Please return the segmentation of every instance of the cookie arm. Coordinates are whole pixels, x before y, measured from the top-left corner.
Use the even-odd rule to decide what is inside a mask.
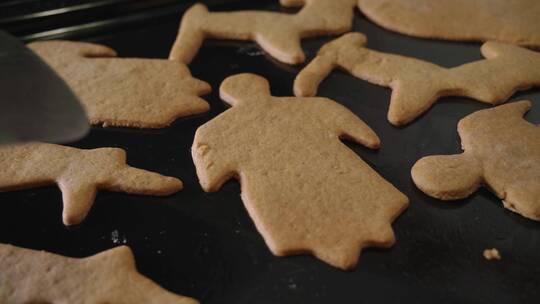
[[[149,279],[140,274],[137,270],[134,255],[130,248],[126,246],[119,246],[84,259],[78,260],[76,265],[92,265],[84,269],[90,269],[91,273],[101,273],[107,282],[100,282],[105,285],[117,286],[113,293],[94,293],[89,295],[96,298],[86,299],[94,303],[134,303],[157,304],[161,303],[174,304],[198,304],[198,301],[184,296],[174,294],[164,289]],[[121,294],[121,301],[116,297]],[[114,272],[114,275],[106,275],[112,272]]]
[[[336,67],[336,61],[333,56],[325,55],[317,55],[315,59],[308,64],[296,77],[294,83],[294,94],[299,97],[309,97],[317,95],[318,88],[320,84]]]
[[[183,185],[179,179],[172,177],[165,176],[152,172],[132,167],[126,165],[125,167],[115,172],[111,179],[110,184],[103,186],[112,191],[119,191],[134,194],[163,196],[170,195],[182,189]]]
[[[438,155],[428,156],[421,159],[415,164],[411,170],[411,176],[416,186],[426,194],[442,200],[453,200],[465,198],[477,190],[483,181],[483,170],[481,162],[466,153],[452,155]]]
[[[522,101],[518,101],[499,106],[495,108],[491,109],[491,111],[497,115],[515,117],[517,118],[521,118],[529,111],[532,106],[532,102],[528,100],[520,100]]]
[[[280,4],[285,7],[300,7],[306,4],[306,0],[279,0]]]
[[[223,159],[218,155],[216,149],[211,148],[208,144],[202,143],[197,141],[197,134],[192,149],[192,155],[200,185],[205,192],[213,192],[218,191],[223,184],[232,177],[236,175],[236,171]]]
[[[87,58],[102,57],[116,57],[117,55],[116,51],[106,46],[92,43],[77,42],[58,40],[54,40],[50,41],[41,41],[30,43],[27,46],[46,61],[53,61],[58,58],[65,62],[66,57],[83,57]]]
[[[376,149],[380,147],[380,140],[376,133],[364,122],[362,120],[352,113],[348,113],[342,116],[342,120],[340,122],[340,130],[343,134],[339,137],[346,139],[354,141],[367,147],[371,149]]]
[[[87,43],[77,42],[73,43],[73,47],[77,52],[81,56],[88,58],[96,58],[113,57],[117,57],[116,51],[106,46],[92,43]]]
[[[325,109],[322,112],[323,116],[323,120],[327,120],[329,125],[335,127],[339,137],[345,139],[353,141],[372,149],[377,149],[380,145],[380,140],[376,133],[364,122],[352,112],[343,106],[329,99],[324,98],[320,98],[319,103]]]

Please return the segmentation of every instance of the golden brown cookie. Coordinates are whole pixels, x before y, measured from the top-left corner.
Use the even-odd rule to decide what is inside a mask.
[[[483,251],[483,255],[486,260],[501,260],[502,258],[499,251],[495,248],[490,248],[492,249],[486,249]]]
[[[387,0],[358,0],[359,9],[371,20],[384,28],[412,36],[441,39],[456,40],[498,41],[536,48],[540,48],[540,1],[535,0]]]
[[[167,60],[155,59],[116,58],[116,51],[101,45],[80,42],[58,41],[34,42],[27,45],[56,71],[69,85],[84,105],[91,123],[105,126],[116,126],[146,128],[159,128],[166,127],[177,118],[209,111],[209,103],[198,97],[210,92],[211,88],[208,84],[192,77],[189,70],[184,64]]]
[[[117,148],[103,148],[88,150],[83,150],[59,145],[40,143],[29,143],[31,144],[4,146],[0,146],[0,191],[9,191],[49,185],[56,183],[62,192],[64,206],[63,213],[63,222],[67,225],[79,224],[86,216],[92,205],[98,189],[146,195],[169,195],[182,189],[182,182],[178,179],[131,167],[126,164],[126,154],[124,150]]]
[[[9,304],[54,303],[87,304],[105,303],[124,304],[197,304],[197,300],[174,294],[165,290],[147,278],[137,272],[133,255],[129,247],[122,246],[111,249],[87,258],[71,258],[41,251],[26,249],[0,243],[0,303]]]
[[[296,78],[294,86],[295,96],[316,96],[319,84],[335,68],[343,69],[354,76],[374,84],[392,88],[392,94],[387,119],[394,125],[399,126],[409,123],[431,107],[441,96],[460,96],[469,97],[485,103],[494,104],[504,102],[517,91],[540,85],[540,53],[509,44],[494,42],[488,42],[482,45],[481,52],[486,59],[469,63],[449,69],[414,58],[379,52],[363,47],[367,42],[365,35],[358,33],[349,33],[323,46],[314,60],[301,71]]]
[[[428,156],[419,160],[412,168],[412,177],[415,183],[422,191],[431,196],[444,200],[461,199],[467,197],[477,190],[481,185],[485,185],[497,195],[502,200],[505,207],[530,219],[540,221],[540,127],[526,121],[522,117],[531,106],[531,101],[518,101],[490,109],[478,111],[462,119],[458,125],[458,131],[462,141],[463,154],[453,155]]]
[[[291,14],[263,11],[209,12],[204,4],[196,4],[186,11],[181,22],[178,35],[170,54],[170,59],[177,60],[188,64],[196,55],[205,38],[240,40],[251,40],[256,42],[270,55],[280,61],[290,64],[298,64],[304,62],[305,56],[300,43],[302,38],[343,33],[351,29],[356,0],[279,0],[283,6],[291,7],[304,6],[297,14]]]
[[[367,246],[390,247],[395,241],[391,223],[408,205],[408,198],[380,176],[351,150],[341,142],[340,138],[351,140],[373,149],[379,147],[379,138],[366,124],[346,108],[331,100],[324,98],[275,97],[270,95],[269,84],[264,78],[251,74],[239,74],[225,79],[220,88],[220,97],[233,107],[202,126],[197,130],[192,148],[192,153],[200,183],[205,191],[217,191],[225,181],[233,177],[240,180],[242,193],[241,197],[248,212],[272,252],[278,256],[306,253],[311,253],[320,259],[336,267],[350,269],[356,265],[361,250]]]

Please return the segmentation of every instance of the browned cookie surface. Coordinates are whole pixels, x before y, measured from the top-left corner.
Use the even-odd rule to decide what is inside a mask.
[[[104,126],[116,126],[146,128],[157,128],[166,127],[177,118],[205,112],[209,110],[209,104],[199,97],[210,92],[211,88],[208,84],[192,77],[188,68],[182,63],[159,59],[117,58],[116,51],[101,45],[79,42],[59,41],[33,42],[28,46],[43,59],[67,82],[86,108],[87,114],[92,124],[100,124]]]
[[[478,111],[466,117],[459,122],[458,129],[462,142],[463,153],[455,155],[428,156],[419,160],[412,169],[412,177],[415,183],[422,191],[431,196],[446,200],[460,199],[469,196],[478,189],[481,185],[485,185],[495,193],[503,202],[505,207],[526,217],[540,222],[540,127],[526,121],[522,117],[531,106],[530,101],[519,101],[496,107],[496,108]]]
[[[391,223],[407,206],[408,198],[379,175],[341,142],[340,138],[348,139],[371,148],[379,147],[379,138],[366,124],[346,108],[329,99],[317,98],[275,97],[270,95],[269,84],[265,79],[253,74],[239,74],[228,78],[222,83],[220,92],[222,99],[233,106],[197,130],[192,148],[192,153],[201,185],[205,191],[217,191],[223,183],[232,177],[236,177],[240,180],[244,204],[270,249],[276,255],[281,256],[307,252],[336,267],[349,269],[356,265],[360,251],[367,246],[390,247],[395,241]]]
[[[365,47],[367,39],[362,33],[349,33],[324,45],[313,60],[296,77],[294,88],[296,96],[315,96],[319,85],[334,68],[341,68],[356,77],[375,84],[392,88],[392,94],[387,119],[396,126],[407,124],[429,109],[442,96],[461,96],[470,97],[485,103],[494,104],[504,102],[517,91],[540,85],[540,53],[516,46],[497,42],[485,42],[481,48],[482,55],[487,59],[464,64],[453,68],[445,68],[419,59],[375,51]]]
[[[338,34],[348,31],[352,28],[352,23],[355,7],[355,0],[280,0],[281,4],[285,6],[304,6],[297,14],[290,14],[266,11],[209,12],[203,4],[196,4],[187,11],[182,18],[178,35],[170,54],[170,59],[188,63],[194,58],[205,39],[210,38],[238,40],[251,40],[256,42],[270,55],[280,61],[290,64],[300,64],[306,59],[300,43],[302,38],[323,35]]]
[[[128,247],[122,246],[111,249],[87,258],[71,258],[41,251],[30,250],[9,245],[0,244],[0,303],[12,304],[57,303],[84,304],[111,303],[118,304],[198,304],[196,300],[171,293],[137,272],[133,255]]]
[[[414,36],[455,40],[473,40],[484,41],[493,40],[537,48],[540,48],[540,1],[533,0],[385,0],[358,0],[358,5],[363,14],[381,26],[394,31]]]
[[[63,213],[63,220],[66,225],[79,224],[85,218],[93,203],[98,189],[146,195],[169,195],[182,189],[182,182],[178,179],[131,167],[126,164],[126,154],[124,150],[116,148],[103,148],[88,150],[83,150],[59,145],[40,143],[32,143],[20,145],[4,146],[0,147],[0,191],[8,191],[48,185],[56,183],[62,192],[64,206]]]

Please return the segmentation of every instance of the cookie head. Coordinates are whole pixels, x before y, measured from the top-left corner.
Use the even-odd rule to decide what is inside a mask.
[[[222,83],[220,87],[220,98],[232,106],[236,106],[248,99],[253,100],[259,100],[263,97],[270,96],[270,87],[268,81],[262,77],[254,74],[245,73],[227,77]]]
[[[444,200],[461,199],[466,197],[478,189],[483,179],[481,163],[472,157],[465,154],[459,154],[455,155],[429,156],[421,159],[414,165],[411,172],[413,181],[422,191],[431,196]]]

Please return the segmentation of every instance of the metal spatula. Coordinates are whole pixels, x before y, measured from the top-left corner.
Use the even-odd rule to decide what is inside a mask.
[[[5,32],[0,31],[0,144],[29,141],[66,142],[75,140],[85,135],[89,129],[89,124],[84,109],[66,83],[44,62],[35,54],[17,39]]]

